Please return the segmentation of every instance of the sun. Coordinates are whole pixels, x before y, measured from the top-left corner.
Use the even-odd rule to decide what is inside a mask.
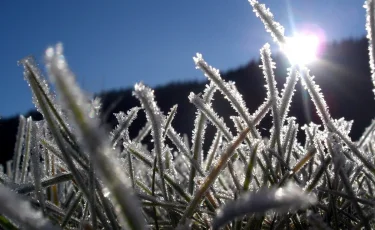
[[[305,65],[310,63],[317,59],[317,53],[319,46],[320,41],[318,37],[314,35],[310,34],[296,34],[296,35],[292,37],[288,37],[285,44],[282,48],[282,50],[288,58],[291,63],[291,64],[300,65]]]

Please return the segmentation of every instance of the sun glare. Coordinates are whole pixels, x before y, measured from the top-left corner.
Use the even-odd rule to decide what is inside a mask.
[[[297,34],[296,36],[290,37],[287,38],[286,43],[282,50],[285,53],[289,60],[292,64],[305,65],[310,63],[315,60],[316,60],[317,56],[317,53],[319,45],[319,39],[318,37],[314,35],[302,34]]]

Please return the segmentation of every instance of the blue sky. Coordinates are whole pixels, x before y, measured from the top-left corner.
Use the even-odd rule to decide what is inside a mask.
[[[0,116],[4,117],[26,112],[33,107],[30,90],[23,79],[22,68],[17,65],[17,61],[27,55],[33,54],[43,68],[43,51],[49,46],[61,41],[64,45],[66,57],[80,84],[89,92],[130,87],[140,80],[153,87],[173,81],[205,80],[200,71],[195,70],[192,58],[199,51],[209,63],[222,71],[238,67],[259,56],[259,50],[265,42],[272,42],[269,35],[265,32],[260,20],[256,18],[247,0],[204,0],[174,1],[170,0],[154,1],[149,0],[77,1],[69,0],[61,1],[33,0],[35,1],[3,0],[0,4]],[[286,34],[292,34],[292,28],[314,28],[323,31],[328,41],[339,40],[350,37],[358,38],[365,35],[365,10],[362,6],[364,1],[344,0],[263,0],[275,15],[275,19],[282,23],[286,29]]]

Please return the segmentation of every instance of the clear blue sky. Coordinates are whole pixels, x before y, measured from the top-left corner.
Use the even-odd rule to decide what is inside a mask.
[[[195,70],[192,58],[199,51],[209,63],[222,71],[237,67],[246,63],[251,59],[259,57],[259,50],[265,42],[270,42],[270,36],[265,32],[260,20],[256,18],[247,0],[162,0],[158,1],[148,0],[122,0],[114,1],[32,0],[1,0],[0,8],[0,117],[8,116],[25,112],[32,108],[30,89],[23,79],[22,68],[17,66],[17,61],[27,55],[34,54],[43,67],[43,52],[50,45],[60,42],[64,44],[66,57],[81,84],[88,92],[97,92],[104,89],[122,88],[129,87],[141,80],[152,87],[174,81],[182,81],[194,79],[204,79],[200,71]],[[271,9],[276,19],[286,27],[286,33],[290,35],[292,27],[300,28],[308,25],[323,30],[329,41],[353,37],[357,38],[365,35],[365,10],[362,6],[363,0],[263,0]]]

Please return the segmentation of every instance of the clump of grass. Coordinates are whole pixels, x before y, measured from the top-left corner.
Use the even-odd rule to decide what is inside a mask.
[[[0,171],[0,226],[5,229],[186,229],[344,229],[375,229],[374,214],[375,169],[373,160],[375,123],[371,124],[356,144],[348,136],[352,123],[341,119],[333,119],[318,85],[305,66],[292,66],[282,92],[277,91],[269,44],[261,48],[262,68],[266,79],[267,97],[257,110],[251,114],[234,83],[223,80],[218,70],[212,67],[198,53],[194,60],[197,68],[201,70],[210,82],[202,94],[189,94],[189,101],[198,108],[190,146],[173,127],[172,123],[177,110],[175,105],[167,115],[157,106],[152,89],[141,83],[135,85],[134,94],[141,106],[114,115],[119,123],[114,130],[106,130],[100,122],[100,103],[98,99],[90,100],[77,85],[64,57],[62,44],[46,50],[46,63],[50,80],[55,86],[58,98],[54,94],[31,57],[24,58],[21,62],[25,69],[24,76],[31,88],[34,102],[39,112],[43,114],[44,120],[36,122],[21,115],[13,160],[8,163],[11,167],[6,174]],[[306,134],[306,142],[303,147],[296,138],[299,128],[294,118],[287,116],[296,84],[300,78],[314,103],[323,125],[307,124],[301,128]],[[249,0],[255,13],[263,22],[277,44],[283,46],[286,40],[283,27],[273,20],[271,12],[256,0]],[[213,110],[212,101],[217,90],[224,95],[238,115],[231,118],[236,128],[236,133],[232,132],[222,118]],[[374,71],[374,45],[373,36],[375,29],[374,0],[367,0],[366,4],[370,62],[372,75]],[[140,110],[146,113],[147,121],[136,138],[129,138],[128,130]],[[261,136],[256,128],[269,111],[273,119],[270,137]],[[208,153],[204,152],[205,131],[208,124],[213,125],[217,130]],[[144,139],[151,132],[153,145],[151,150],[144,148]]]

